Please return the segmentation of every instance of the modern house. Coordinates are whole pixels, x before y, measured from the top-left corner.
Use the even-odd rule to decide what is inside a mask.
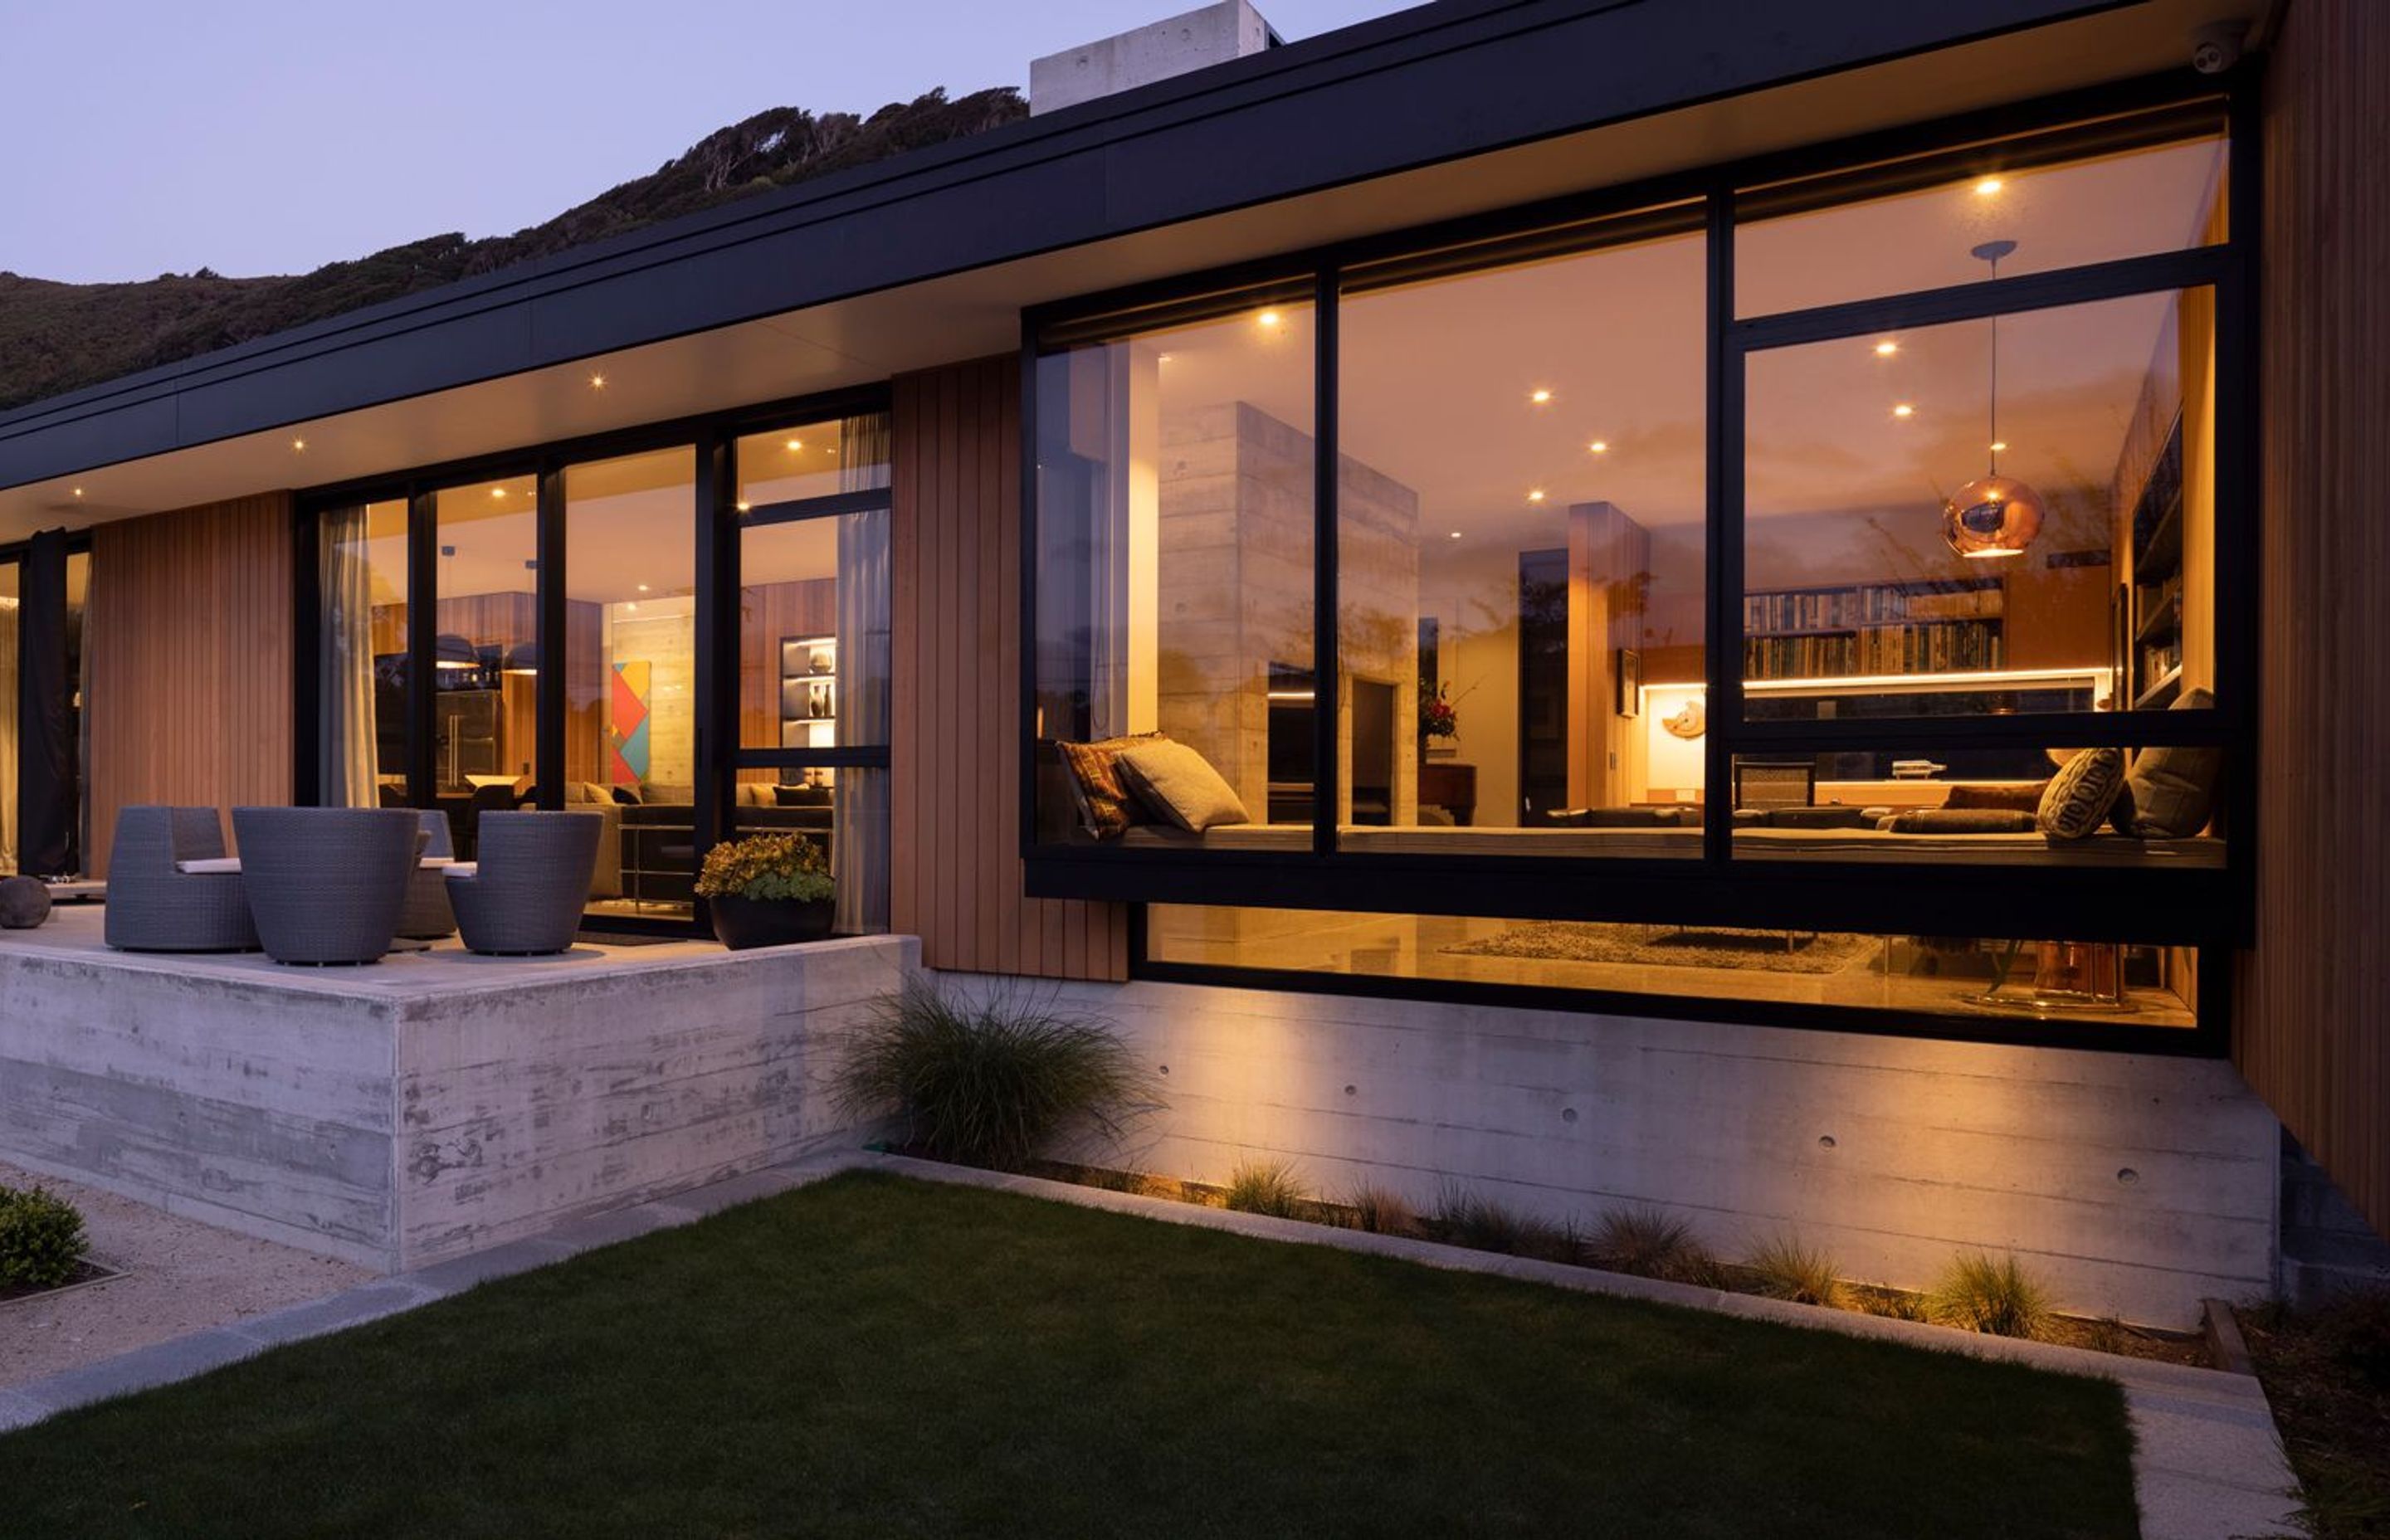
[[[694,863],[735,832],[798,827],[828,840],[843,932],[914,937],[928,969],[1033,981],[1119,1021],[1171,1089],[1139,1163],[1200,1178],[1257,1153],[1420,1189],[1461,1179],[1555,1213],[1651,1202],[1725,1235],[1796,1227],[1872,1279],[1916,1283],[1960,1246],[2017,1251],[2078,1306],[2167,1323],[2278,1281],[2285,1171],[2316,1162],[2376,1230],[2390,1227],[2390,21],[2364,0],[1445,0],[1289,46],[1238,0],[1039,64],[1031,120],[0,415],[0,868],[104,878],[118,810],[140,802],[443,808],[464,843],[490,807],[589,807],[605,816],[590,927],[701,934]]]

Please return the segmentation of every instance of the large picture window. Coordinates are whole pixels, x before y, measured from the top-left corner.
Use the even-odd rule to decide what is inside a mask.
[[[1149,965],[1396,977],[1420,985],[1662,993],[1987,1019],[2077,1015],[2175,1030],[2200,1022],[2201,948],[2229,940],[2242,891],[2248,610],[2237,550],[2248,460],[2244,268],[2230,237],[2223,104],[2210,98],[1836,165],[1720,173],[1703,196],[1596,214],[1552,208],[1326,252],[1231,289],[1196,280],[1033,314],[1034,501],[1032,886],[1052,895],[1149,900]],[[1792,983],[1819,937],[1856,969],[1825,988]],[[1670,951],[1744,976],[1699,986],[1653,959]]]

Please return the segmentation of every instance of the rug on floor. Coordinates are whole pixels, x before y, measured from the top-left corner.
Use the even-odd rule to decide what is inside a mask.
[[[1559,921],[1540,921],[1517,925],[1491,937],[1442,948],[1451,954],[1557,960],[1761,970],[1806,974],[1829,974],[1864,964],[1879,951],[1880,938],[1851,933],[1816,933]]]

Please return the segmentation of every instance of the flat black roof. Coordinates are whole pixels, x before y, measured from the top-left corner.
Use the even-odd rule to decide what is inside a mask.
[[[0,415],[0,487],[15,486],[494,379],[1626,120],[2135,3],[2126,0],[1442,0],[1195,72],[40,402]]]

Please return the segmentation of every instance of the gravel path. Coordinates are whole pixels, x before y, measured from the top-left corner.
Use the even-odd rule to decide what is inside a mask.
[[[0,1387],[10,1386],[199,1329],[228,1324],[263,1312],[344,1290],[374,1277],[365,1269],[272,1242],[249,1238],[71,1182],[38,1176],[0,1161],[0,1186],[43,1186],[74,1202],[84,1213],[94,1259],[128,1276],[67,1291],[0,1304]]]

